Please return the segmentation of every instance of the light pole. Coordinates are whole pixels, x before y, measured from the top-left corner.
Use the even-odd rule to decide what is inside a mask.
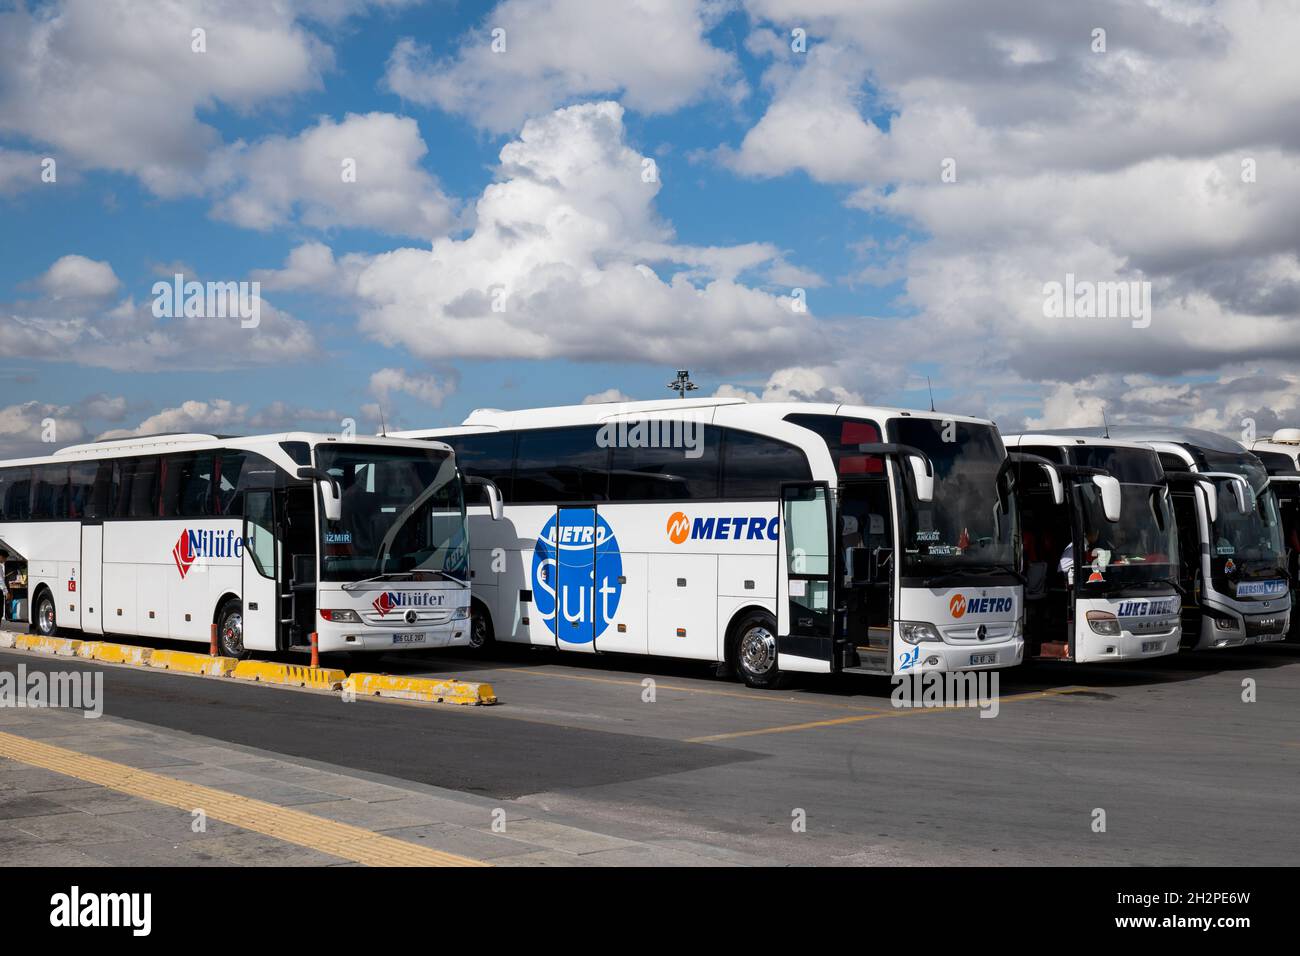
[[[689,380],[689,374],[688,370],[678,370],[676,380],[668,384],[667,388],[678,392],[680,398],[684,398],[687,391],[693,391],[698,389],[698,386]]]

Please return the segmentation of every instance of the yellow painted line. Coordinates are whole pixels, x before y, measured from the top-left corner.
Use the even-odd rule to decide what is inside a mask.
[[[792,704],[815,707],[861,711],[868,708],[863,705],[847,704],[832,700],[783,696],[773,692],[748,693],[662,683],[652,676],[646,676],[655,681],[656,690],[672,690],[704,695],[733,698],[756,703],[777,704]],[[502,668],[502,672],[526,674],[530,676],[599,683],[642,688],[642,680],[629,680],[540,671],[528,668]],[[893,712],[880,708],[881,713]]]
[[[702,743],[769,734],[782,733],[863,722],[872,719],[897,717],[949,711],[975,709],[968,706],[947,705],[940,707],[897,708],[886,711],[866,713],[836,718],[750,730],[724,733],[685,739],[689,743]],[[1083,692],[1090,689],[1083,687],[1070,687],[998,698],[998,705],[1015,702]]]
[[[0,756],[186,811],[201,809],[206,815],[239,827],[343,859],[373,866],[488,866],[483,862],[399,840],[363,828],[124,765],[0,731]]]
[[[355,696],[375,696],[418,701],[471,705],[488,705],[498,703],[494,691],[490,684],[447,679],[433,679],[369,673],[353,673],[343,683],[343,694]]]
[[[14,636],[13,648],[60,656],[77,656],[80,652],[84,642],[78,640],[54,637],[46,637],[25,633]]]
[[[309,666],[251,660],[243,660],[238,662],[230,675],[237,679],[283,685],[302,686],[320,689],[338,689],[344,682],[346,675],[343,670],[328,668],[313,668]]]
[[[233,658],[207,655],[176,650],[165,650],[154,650],[147,663],[148,667],[169,670],[181,673],[226,677],[230,676],[239,662]]]

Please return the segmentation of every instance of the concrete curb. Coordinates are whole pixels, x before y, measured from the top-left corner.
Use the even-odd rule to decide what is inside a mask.
[[[204,654],[165,649],[152,651],[146,666],[183,673],[222,677],[230,677],[240,661],[229,657],[215,657]]]
[[[274,684],[336,690],[344,683],[346,676],[342,670],[253,660],[244,660],[238,662],[229,675],[236,679]]]
[[[354,697],[373,696],[438,703],[446,703],[466,705],[488,705],[498,703],[491,684],[451,680],[405,677],[381,674],[363,673],[354,673],[343,682],[343,693]]]

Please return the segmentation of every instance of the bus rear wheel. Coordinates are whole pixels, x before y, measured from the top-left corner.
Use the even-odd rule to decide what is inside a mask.
[[[49,591],[44,589],[37,598],[32,617],[33,626],[40,636],[47,637],[55,636],[58,632],[55,603]]]
[[[226,601],[220,608],[217,619],[217,631],[220,655],[237,659],[244,659],[249,655],[244,646],[243,635],[242,601],[233,598]]]
[[[749,687],[761,689],[775,689],[786,685],[786,675],[779,670],[776,640],[777,623],[766,613],[755,613],[744,618],[737,627],[733,653],[733,663],[740,678]]]

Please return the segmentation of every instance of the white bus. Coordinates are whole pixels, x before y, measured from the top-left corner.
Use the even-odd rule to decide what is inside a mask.
[[[1023,650],[1019,542],[1007,455],[992,422],[938,413],[831,404],[763,403],[719,398],[573,406],[516,411],[477,410],[459,427],[401,433],[445,442],[454,448],[465,473],[496,483],[505,502],[505,520],[494,525],[470,502],[475,644],[493,639],[581,652],[623,652],[718,662],[755,687],[775,686],[786,672],[854,672],[874,674],[997,668],[1018,664]]]
[[[1183,648],[1203,649],[1285,640],[1289,624],[1291,602],[1278,500],[1267,472],[1259,458],[1231,439],[1201,429],[1135,425],[1109,427],[1109,437],[1145,443],[1156,451],[1170,484],[1178,533],[1180,589],[1188,597],[1183,602]],[[1080,435],[1100,434],[1102,429],[1078,429]]]
[[[1049,462],[1059,479],[1030,466],[1018,468],[1017,489],[1026,573],[1026,656],[1079,663],[1129,660],[1174,654],[1179,650],[1181,635],[1177,532],[1169,483],[1154,449],[1139,443],[1050,431],[1006,436],[1005,443],[1020,462]]]
[[[0,462],[0,537],[14,599],[7,610],[45,636],[62,630],[207,642],[215,623],[221,652],[235,658],[253,651],[308,649],[315,630],[321,651],[375,651],[468,644],[468,550],[462,488],[452,452],[446,445],[378,438],[343,439],[322,434],[288,433],[244,438],[178,434],[78,445],[46,457]]]
[[[1270,484],[1276,494],[1281,515],[1283,536],[1291,585],[1292,604],[1294,608],[1300,586],[1300,428],[1284,428],[1276,431],[1270,440],[1257,440],[1252,443],[1252,451],[1261,460],[1269,474]],[[1293,613],[1290,631],[1293,640],[1300,634],[1300,616]]]

